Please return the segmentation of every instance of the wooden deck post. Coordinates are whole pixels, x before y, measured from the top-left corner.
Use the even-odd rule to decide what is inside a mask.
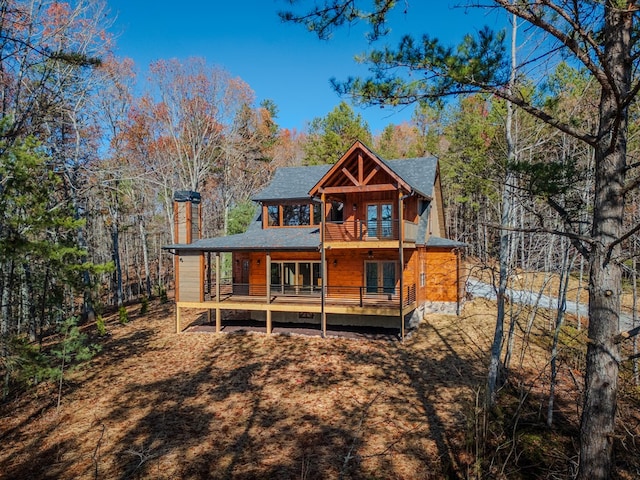
[[[221,279],[220,252],[216,252],[215,259],[216,279],[216,283],[215,292],[216,298],[215,300],[217,305],[216,310],[216,333],[221,333],[221,311],[219,307],[220,302],[221,286]]]
[[[176,333],[180,333],[180,308],[176,303]]]
[[[272,331],[272,313],[270,308],[267,308],[266,313],[266,331],[267,335],[271,335]]]
[[[321,227],[320,234],[321,243],[320,247],[321,251],[321,325],[322,337],[326,339],[326,332],[327,324],[326,320],[325,301],[327,282],[327,268],[325,244],[326,213],[326,197],[324,191],[321,195]]]
[[[271,268],[271,259],[270,254],[267,250],[265,264],[266,272],[265,276],[266,280],[266,302],[268,306],[271,302],[271,280],[270,276]],[[266,331],[267,335],[271,335],[272,331],[272,318],[271,309],[267,306],[266,317]]]
[[[220,252],[216,252],[215,258],[216,280],[216,285],[215,289],[216,301],[218,304],[220,301],[220,269],[221,271],[220,264]]]
[[[404,246],[403,203],[403,195],[402,190],[399,190],[398,205],[398,218],[399,224],[398,229],[399,235],[399,257],[400,269],[399,288],[400,292],[399,297],[399,303],[401,330],[401,341],[404,341],[405,333],[403,301],[404,285]]]

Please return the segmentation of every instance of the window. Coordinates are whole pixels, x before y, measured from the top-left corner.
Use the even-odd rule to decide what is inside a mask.
[[[382,261],[376,262],[365,262],[365,271],[366,293],[369,294],[395,294],[396,276],[396,262]]]
[[[279,226],[280,219],[279,218],[279,209],[278,205],[270,205],[267,207],[268,221],[268,226]]]
[[[393,208],[391,203],[381,203],[379,204],[371,204],[367,205],[367,236],[371,238],[392,238],[393,234]]]
[[[267,206],[267,227],[293,226],[302,226],[317,225],[321,223],[321,205],[317,203],[311,204],[302,204],[270,205]],[[312,219],[311,213],[313,213],[313,224]],[[313,207],[313,212],[310,211]]]
[[[318,225],[321,223],[322,217],[322,205],[319,203],[313,203],[313,217],[312,224],[314,225]]]
[[[282,205],[283,213],[283,226],[291,226],[310,225],[310,204],[303,204],[301,205]]]
[[[335,222],[342,222],[344,218],[344,204],[340,202],[332,202],[330,212],[330,221]]]

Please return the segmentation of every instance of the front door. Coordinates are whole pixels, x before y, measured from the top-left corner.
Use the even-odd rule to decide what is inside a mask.
[[[233,293],[237,295],[249,295],[249,271],[250,259],[242,259],[240,268],[239,277],[233,286]]]

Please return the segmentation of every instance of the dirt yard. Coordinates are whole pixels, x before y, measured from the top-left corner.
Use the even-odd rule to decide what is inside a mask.
[[[143,478],[166,479],[228,478],[241,479],[390,479],[471,478],[479,474],[474,463],[478,449],[472,434],[479,429],[475,406],[478,389],[485,380],[485,363],[495,320],[491,304],[480,299],[469,302],[462,317],[430,315],[405,342],[254,334],[174,333],[173,304],[152,304],[150,312],[143,317],[137,315],[138,306],[130,308],[131,323],[120,326],[115,316],[107,320],[108,337],[97,339],[104,347],[87,368],[72,374],[65,385],[61,409],[56,411],[56,387],[42,385],[37,391],[0,407],[0,478],[115,479]],[[559,388],[569,411],[574,410],[575,384],[569,379]],[[533,377],[541,379],[545,364],[528,365]],[[85,327],[95,336],[95,326]],[[494,476],[489,470],[480,475]]]

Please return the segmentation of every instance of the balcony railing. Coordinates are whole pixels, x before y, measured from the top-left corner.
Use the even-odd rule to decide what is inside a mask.
[[[289,302],[294,303],[320,303],[322,288],[316,285],[286,285],[272,284],[270,290],[270,296],[267,301],[267,285],[240,283],[221,283],[220,288],[220,302],[231,299],[244,300],[249,302],[264,301],[271,303],[277,301],[283,303]],[[399,305],[399,287],[346,286],[327,285],[325,289],[325,301],[335,305],[357,305],[361,307],[378,305],[385,306]],[[416,284],[404,285],[403,306],[408,306],[416,301]],[[213,284],[211,291],[207,290],[206,300],[215,302],[216,288]]]
[[[356,219],[341,222],[327,222],[325,225],[325,238],[327,242],[371,241],[392,240],[399,240],[399,220],[387,220],[367,221]],[[417,224],[408,221],[404,221],[405,241],[412,242],[416,240],[417,228]]]

